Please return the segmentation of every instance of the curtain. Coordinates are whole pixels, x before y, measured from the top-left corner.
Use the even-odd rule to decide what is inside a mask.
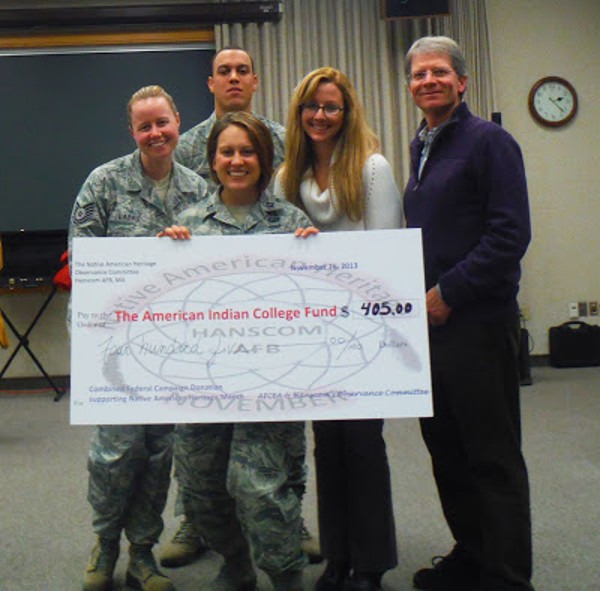
[[[285,125],[289,100],[296,85],[311,70],[326,65],[341,69],[353,82],[364,105],[369,122],[381,140],[381,150],[394,169],[398,186],[402,189],[408,177],[408,147],[421,118],[409,95],[404,73],[404,55],[414,40],[424,35],[446,35],[456,39],[465,54],[470,77],[465,97],[473,113],[489,119],[494,105],[494,98],[486,7],[486,0],[450,0],[451,16],[389,20],[382,19],[382,8],[380,0],[283,0],[283,17],[278,23],[218,25],[214,28],[216,48],[233,45],[243,47],[253,56],[260,83],[253,101],[253,110]]]

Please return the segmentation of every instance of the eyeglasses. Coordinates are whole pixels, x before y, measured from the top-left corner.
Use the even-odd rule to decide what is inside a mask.
[[[344,110],[344,108],[334,104],[321,105],[315,102],[309,102],[301,105],[301,110],[311,116],[317,115],[318,111],[322,109],[325,116],[330,117],[334,117]]]
[[[441,68],[435,68],[430,70],[423,70],[411,73],[409,76],[409,80],[416,81],[424,81],[427,77],[428,74],[430,74],[432,78],[437,80],[445,78],[450,75],[455,71],[451,69]]]

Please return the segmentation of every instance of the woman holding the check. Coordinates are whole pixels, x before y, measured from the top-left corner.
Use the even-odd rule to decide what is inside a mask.
[[[114,570],[119,556],[121,536],[123,532],[130,543],[126,578],[128,586],[145,591],[173,591],[174,585],[157,567],[152,551],[163,529],[162,513],[167,499],[173,451],[173,425],[98,425],[94,430],[88,460],[89,481],[88,498],[93,510],[93,528],[97,538],[84,573],[82,591],[106,591],[112,588]],[[127,106],[129,129],[137,147],[134,152],[106,163],[93,170],[80,189],[72,211],[69,232],[69,245],[74,237],[150,237],[175,220],[178,213],[205,198],[208,189],[205,181],[193,172],[172,160],[179,136],[180,117],[172,97],[161,86],[153,85],[141,88],[133,94]]]
[[[323,231],[349,231],[400,228],[402,223],[401,198],[388,161],[378,153],[378,140],[367,124],[363,108],[349,79],[341,71],[325,66],[309,73],[296,88],[289,108],[285,160],[276,178],[275,191],[303,209],[317,226]],[[316,585],[316,591],[373,591],[381,589],[382,574],[397,565],[395,530],[391,496],[390,477],[381,419],[313,422],[321,550],[329,563]]]
[[[301,497],[289,477],[295,449],[304,446],[304,422],[299,422],[240,423],[179,425],[176,432],[175,452],[186,515],[213,549],[224,556],[225,562],[209,589],[230,589],[253,591],[256,587],[256,577],[250,553],[259,567],[267,573],[277,591],[302,591],[302,571],[307,560],[300,547]],[[231,112],[220,118],[215,124],[208,139],[207,154],[212,176],[220,187],[203,202],[178,216],[179,225],[170,227],[159,234],[176,239],[187,239],[192,235],[225,235],[293,233],[304,238],[317,232],[304,212],[286,201],[274,198],[268,191],[274,156],[273,142],[269,130],[257,117],[245,112]]]

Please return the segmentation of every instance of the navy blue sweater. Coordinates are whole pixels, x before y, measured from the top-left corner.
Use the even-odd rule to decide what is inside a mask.
[[[516,298],[520,276],[520,263],[531,237],[527,187],[521,150],[512,136],[496,124],[472,115],[466,104],[462,103],[455,111],[449,124],[440,131],[432,146],[420,180],[417,180],[422,143],[417,136],[411,144],[411,174],[404,194],[404,206],[408,227],[422,228],[426,285],[427,289],[439,283],[444,300],[453,310],[450,319],[491,320],[518,312]]]

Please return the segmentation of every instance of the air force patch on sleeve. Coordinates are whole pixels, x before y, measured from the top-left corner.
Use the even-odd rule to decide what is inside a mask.
[[[89,203],[83,206],[78,204],[75,209],[72,215],[72,223],[75,225],[81,225],[86,223],[91,220],[94,216],[95,210],[96,209],[95,204]]]

